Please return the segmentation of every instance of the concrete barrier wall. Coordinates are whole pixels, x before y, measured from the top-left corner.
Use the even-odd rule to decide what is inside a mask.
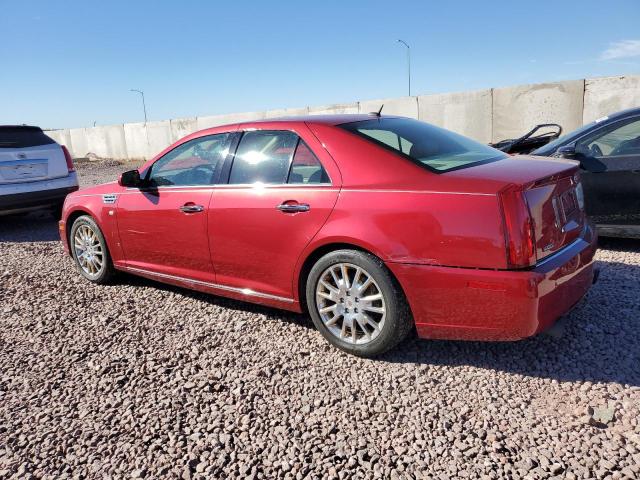
[[[147,131],[144,123],[131,123],[123,125],[124,129],[126,149],[127,149],[127,159],[133,161],[142,161],[147,159],[149,152],[147,136]]]
[[[217,126],[255,120],[260,120],[265,118],[265,112],[247,112],[243,113],[240,113],[224,115],[209,116],[197,117],[197,129],[200,130]]]
[[[482,90],[478,91],[435,95],[418,96],[418,111],[419,119],[470,137],[487,144],[492,140],[492,90]]]
[[[566,133],[582,125],[583,98],[584,92],[584,80],[573,81],[528,85],[494,89],[492,113],[493,117],[493,127],[492,140],[497,141],[508,138],[517,138],[525,133],[537,124],[548,123],[556,123],[561,125]]]
[[[151,158],[173,143],[171,131],[171,124],[169,120],[159,121],[148,122],[146,125],[147,140],[148,142],[146,159]]]
[[[55,140],[58,144],[69,146],[71,143],[71,139],[69,129],[63,129],[59,130],[51,130],[46,132],[48,136]]]
[[[86,138],[88,152],[96,155],[102,158],[109,158],[120,159],[127,158],[126,146],[123,125],[117,125],[113,126],[103,126],[90,128],[86,128],[84,133]]]
[[[86,128],[75,128],[69,130],[70,137],[71,141],[71,145],[67,145],[73,157],[77,158],[80,157],[86,157],[89,152],[90,154],[88,143],[88,138],[85,132]]]
[[[175,142],[180,139],[198,130],[197,125],[197,117],[192,118],[174,119],[170,120],[171,134],[172,142]]]
[[[356,101],[355,103],[339,104],[323,106],[309,107],[309,115],[325,115],[348,114],[355,114],[359,113],[359,105]]]
[[[587,79],[585,83],[584,108],[582,122],[586,123],[621,110],[640,106],[640,76],[623,76],[621,77],[609,77],[593,79]]]
[[[363,101],[359,102],[359,113],[367,114],[373,112],[378,112],[382,106],[382,113],[389,115],[397,115],[418,119],[418,101],[417,97],[402,97],[400,98]]]
[[[457,132],[485,143],[520,136],[539,123],[559,123],[566,133],[589,121],[625,108],[640,106],[640,76],[622,76],[518,86],[475,91],[360,101],[353,103],[185,118],[143,123],[132,123],[121,125],[55,130],[47,132],[51,137],[68,147],[74,157],[84,157],[89,154],[122,160],[141,161],[153,157],[172,143],[193,132],[216,126],[269,118],[310,114],[317,115],[375,112],[384,104],[383,114],[404,116],[420,119]]]

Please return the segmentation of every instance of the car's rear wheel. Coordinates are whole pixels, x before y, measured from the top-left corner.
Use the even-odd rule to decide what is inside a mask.
[[[73,258],[79,272],[86,278],[95,283],[102,284],[107,283],[115,273],[104,237],[100,229],[93,219],[87,215],[82,215],[75,220],[71,228],[69,238],[69,243]]]
[[[343,350],[356,355],[367,357],[378,355],[394,347],[405,338],[411,330],[413,323],[405,297],[399,285],[383,263],[373,255],[364,252],[352,250],[338,250],[321,257],[312,268],[307,279],[306,296],[310,314],[317,328],[330,343]]]

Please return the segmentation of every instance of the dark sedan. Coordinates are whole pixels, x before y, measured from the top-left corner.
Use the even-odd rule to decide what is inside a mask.
[[[597,225],[599,233],[604,236],[640,238],[640,107],[616,113],[596,120],[531,152],[532,155],[563,157],[580,161],[582,173],[586,212]]]

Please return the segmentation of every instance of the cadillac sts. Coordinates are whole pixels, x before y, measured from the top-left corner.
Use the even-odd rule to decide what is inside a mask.
[[[59,227],[64,246],[84,278],[99,284],[108,282],[118,270],[169,284],[297,312],[307,312],[322,335],[334,346],[356,355],[375,356],[394,347],[412,332],[423,338],[478,340],[519,340],[546,330],[583,298],[597,276],[593,261],[597,239],[584,211],[579,165],[571,160],[514,157],[444,129],[407,118],[373,114],[284,118],[216,127],[194,133],[172,145],[138,169],[123,173],[117,181],[68,194]]]

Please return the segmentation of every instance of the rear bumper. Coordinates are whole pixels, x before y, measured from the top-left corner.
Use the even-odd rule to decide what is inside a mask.
[[[517,340],[534,335],[551,327],[557,319],[571,310],[587,292],[595,279],[594,258],[598,238],[590,225],[580,238],[531,270],[511,271],[487,270],[387,263],[402,285],[411,307],[419,337],[427,338],[473,340]]]
[[[76,172],[73,172],[66,177],[50,180],[13,184],[0,185],[0,212],[21,211],[44,206],[60,204],[64,201],[66,195],[79,189]]]

